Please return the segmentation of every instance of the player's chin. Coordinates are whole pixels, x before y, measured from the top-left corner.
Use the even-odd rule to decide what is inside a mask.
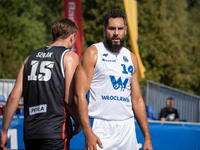
[[[112,41],[112,45],[115,46],[116,46],[120,45],[120,41]]]

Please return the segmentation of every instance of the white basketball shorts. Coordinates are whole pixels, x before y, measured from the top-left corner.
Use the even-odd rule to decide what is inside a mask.
[[[134,118],[131,118],[126,120],[120,121],[110,121],[98,119],[94,119],[92,125],[92,129],[94,133],[95,134],[99,137],[103,145],[103,149],[102,149],[97,145],[98,150],[138,150],[137,139],[136,140],[135,127]]]

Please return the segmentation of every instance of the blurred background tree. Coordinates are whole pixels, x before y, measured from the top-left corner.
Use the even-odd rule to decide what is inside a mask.
[[[200,86],[199,71],[199,67],[200,63],[197,57],[200,53],[199,48],[200,48],[199,41],[199,32],[200,34],[199,25],[199,14],[200,14],[198,1],[194,0],[189,0],[185,1],[181,0],[153,0],[149,1],[145,0],[139,0],[138,3],[138,13],[139,44],[139,48],[144,65],[146,68],[146,79],[152,80],[172,87],[198,95],[200,90],[196,88]],[[196,13],[192,12],[196,10]]]
[[[199,79],[200,70],[200,2],[196,0],[138,0],[138,38],[140,55],[146,69],[145,75],[147,76],[139,82],[144,85],[146,79],[167,85],[194,94],[200,95],[200,77]],[[15,79],[18,71],[23,60],[35,50],[41,47],[51,44],[51,26],[53,22],[63,17],[63,8],[64,0],[36,0],[32,1],[24,0],[1,0],[0,3],[0,58],[0,78],[11,79]],[[83,51],[89,46],[104,39],[102,28],[104,21],[104,14],[111,9],[116,8],[124,10],[123,0],[114,1],[100,0],[81,0],[82,4],[83,24],[84,36]],[[125,47],[131,50],[129,35],[127,35],[126,38]]]

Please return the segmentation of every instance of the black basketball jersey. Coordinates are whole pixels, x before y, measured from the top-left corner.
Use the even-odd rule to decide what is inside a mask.
[[[71,138],[71,131],[72,127],[70,118],[66,110],[64,105],[65,87],[65,77],[63,63],[63,58],[65,54],[70,49],[67,49],[63,46],[54,46],[52,47],[45,47],[37,50],[32,53],[29,57],[26,63],[24,68],[23,79],[23,85],[24,107],[24,140],[37,139],[55,138],[62,139],[69,137]]]

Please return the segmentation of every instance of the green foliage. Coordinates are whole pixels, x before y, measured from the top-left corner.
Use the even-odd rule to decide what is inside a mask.
[[[55,4],[55,1],[51,0],[42,0],[44,1],[37,0],[33,1],[23,0],[0,0],[0,16],[1,20],[0,27],[0,40],[1,44],[0,49],[0,70],[1,70],[0,74],[0,78],[16,78],[19,69],[21,65],[25,58],[29,55],[35,50],[39,48],[51,44],[51,26],[52,22],[56,20],[55,18],[59,16],[58,20],[62,18],[62,13],[56,9],[57,7],[60,11],[62,6],[63,9],[63,4],[59,2],[58,8]]]
[[[40,22],[35,19],[35,16],[40,15],[39,11],[42,9],[31,1],[30,2],[24,1],[17,1],[11,0],[9,1],[1,1],[0,4],[0,11],[1,9],[0,16],[1,20],[0,29],[0,40],[2,44],[1,45],[0,54],[1,52],[0,58],[1,62],[2,62],[0,67],[1,71],[0,78],[16,78],[17,73],[21,64],[25,58],[26,57],[34,50],[40,46],[42,46],[44,42],[44,34],[41,33],[45,31],[45,27],[43,22]]]
[[[199,90],[198,91],[192,87],[199,87],[200,79],[198,79],[198,74],[194,73],[198,70],[199,63],[194,62],[196,56],[194,55],[194,51],[199,54],[199,41],[197,37],[197,32],[199,35],[200,31],[197,27],[198,23],[191,20],[191,15],[188,11],[188,5],[187,1],[179,0],[152,0],[150,1],[138,1],[138,9],[139,41],[139,48],[144,65],[146,69],[146,79],[152,80],[157,82],[177,88],[191,93],[198,94]],[[194,83],[194,78],[197,80]],[[197,17],[197,15],[193,14]]]

